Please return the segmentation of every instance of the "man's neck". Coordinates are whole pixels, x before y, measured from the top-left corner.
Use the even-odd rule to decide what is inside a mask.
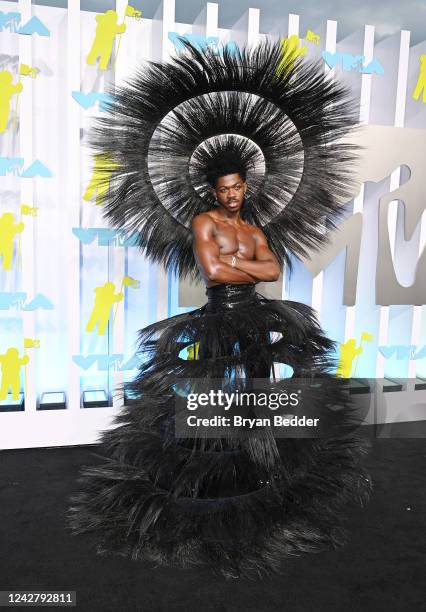
[[[240,211],[236,211],[236,212],[229,211],[221,207],[219,207],[219,208],[215,210],[216,215],[222,220],[227,221],[233,223],[239,223],[241,220]]]

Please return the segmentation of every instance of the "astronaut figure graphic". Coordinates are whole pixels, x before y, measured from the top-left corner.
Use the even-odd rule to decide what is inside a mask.
[[[94,65],[98,57],[100,58],[99,63],[99,70],[106,70],[111,56],[113,44],[116,34],[120,34],[124,33],[126,29],[126,25],[123,23],[120,25],[117,24],[118,18],[117,12],[113,10],[108,10],[104,13],[96,16],[97,25],[95,38],[90,51],[88,55],[86,63],[89,65]]]
[[[108,191],[110,182],[111,174],[115,167],[115,165],[109,157],[104,155],[95,155],[94,158],[95,163],[89,183],[82,197],[86,201],[90,201],[96,195],[96,205],[102,205],[104,197]]]
[[[426,103],[426,54],[420,55],[419,61],[420,63],[419,74],[415,89],[412,96],[414,100],[418,100],[423,91],[422,99],[422,103]]]
[[[12,270],[13,248],[13,243],[15,235],[22,232],[25,226],[23,222],[14,223],[14,214],[11,212],[5,212],[0,218],[0,257],[2,257],[2,270]]]
[[[336,372],[336,375],[345,378],[349,378],[351,374],[354,359],[362,352],[362,346],[357,347],[355,338],[351,338],[344,343],[340,345],[340,353],[339,360]]]
[[[288,71],[291,71],[295,62],[299,56],[305,55],[307,51],[307,46],[301,46],[301,42],[298,35],[292,35],[287,38],[281,38],[280,43],[282,55],[280,63],[278,66],[279,71],[282,71],[283,66],[287,65]]]
[[[13,95],[22,91],[23,85],[19,82],[13,85],[13,76],[11,72],[7,70],[0,71],[0,133],[4,133],[7,129],[10,112],[11,100]]]
[[[8,394],[9,388],[11,388],[12,398],[14,401],[19,400],[20,386],[20,367],[27,364],[29,360],[28,355],[25,355],[21,358],[19,358],[19,352],[17,348],[11,347],[4,354],[0,355],[1,374],[0,395],[0,401],[5,400]]]
[[[115,286],[113,282],[107,282],[102,286],[94,288],[95,294],[95,301],[93,309],[86,327],[86,332],[92,332],[96,324],[98,323],[98,335],[104,335],[108,324],[111,308],[114,302],[120,302],[124,297],[123,291],[115,294],[114,292]]]

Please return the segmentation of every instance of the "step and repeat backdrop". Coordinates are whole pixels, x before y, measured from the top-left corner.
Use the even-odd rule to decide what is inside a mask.
[[[409,31],[403,30],[377,43],[373,25],[341,38],[338,23],[326,17],[319,23],[311,23],[308,15],[284,14],[271,32],[259,32],[260,10],[248,9],[231,29],[219,29],[220,4],[207,3],[192,25],[175,22],[175,0],[162,0],[153,19],[144,17],[143,1],[133,4],[119,0],[103,13],[82,12],[79,0],[68,1],[68,9],[33,5],[30,0],[0,1],[0,448],[82,444],[95,442],[99,431],[109,426],[121,403],[113,388],[135,375],[139,360],[135,354],[137,331],[151,322],[195,308],[205,301],[204,288],[182,283],[145,259],[136,246],[136,237],[109,228],[102,218],[99,162],[87,147],[87,134],[94,118],[104,113],[110,84],[120,84],[148,60],[164,60],[179,51],[182,34],[201,48],[208,45],[220,53],[224,46],[255,45],[266,37],[281,42],[283,53],[294,47],[302,57],[322,61],[325,73],[348,84],[359,104],[360,131],[354,138],[364,146],[351,199],[345,206],[345,216],[326,250],[303,261],[294,258],[292,275],[285,269],[279,282],[260,287],[265,294],[312,304],[327,335],[335,340],[339,375],[348,377],[377,379],[379,392],[375,394],[374,417],[378,423],[424,420],[426,408],[426,222],[424,213],[426,201],[426,40],[411,46]]]

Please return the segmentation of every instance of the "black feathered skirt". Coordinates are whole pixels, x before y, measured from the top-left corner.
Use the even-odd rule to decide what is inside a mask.
[[[326,385],[317,385],[308,402],[320,417],[344,420],[350,409],[350,398],[342,389],[343,380],[334,377],[331,353],[334,344],[323,335],[311,308],[298,302],[267,299],[256,293],[254,285],[218,285],[207,290],[208,302],[201,308],[153,324],[139,331],[139,353],[145,358],[136,378],[120,388],[124,402],[123,408],[114,421],[116,428],[101,433],[100,464],[82,468],[77,491],[72,496],[66,519],[73,534],[96,532],[98,553],[116,553],[165,565],[189,566],[205,562],[225,576],[254,576],[280,569],[285,556],[336,548],[345,541],[341,508],[349,502],[366,503],[372,484],[360,461],[368,445],[350,429],[344,434],[315,437],[278,437],[269,427],[247,428],[219,437],[176,435],[175,423],[177,383],[183,380],[223,380],[229,386],[233,379],[244,380],[249,387],[257,379],[270,380],[271,388],[282,383],[274,378],[274,368],[281,363],[291,367],[293,378],[326,381]],[[184,359],[185,349],[192,349],[192,359]]]

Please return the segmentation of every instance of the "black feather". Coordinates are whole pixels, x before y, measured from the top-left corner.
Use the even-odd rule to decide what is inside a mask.
[[[100,118],[92,133],[90,143],[100,160],[101,179],[110,185],[103,198],[103,213],[110,225],[139,235],[139,245],[148,257],[183,277],[200,278],[193,254],[190,223],[193,216],[212,208],[214,201],[208,181],[208,167],[221,162],[224,151],[248,171],[248,191],[243,213],[245,220],[262,228],[272,249],[281,263],[290,264],[289,251],[299,256],[325,243],[324,222],[330,229],[340,214],[342,204],[350,197],[351,171],[357,149],[344,139],[357,123],[356,108],[346,88],[326,76],[323,64],[297,59],[290,54],[283,58],[280,45],[264,42],[255,47],[217,54],[209,48],[200,51],[182,38],[185,48],[177,57],[163,63],[152,62],[138,71],[132,80],[113,91],[116,100],[108,105],[109,111],[106,117]]]
[[[347,502],[366,503],[372,484],[360,462],[368,446],[353,434],[350,397],[345,393],[346,381],[333,376],[332,342],[323,336],[311,307],[291,301],[269,300],[256,294],[253,286],[220,285],[208,290],[209,302],[202,308],[155,323],[139,332],[139,353],[147,358],[135,379],[121,386],[122,395],[133,398],[114,419],[115,428],[102,432],[100,464],[82,469],[79,492],[73,494],[68,512],[69,525],[74,534],[96,531],[99,552],[117,552],[135,559],[148,559],[160,564],[188,566],[205,563],[228,577],[234,575],[254,576],[278,570],[286,556],[341,546],[345,539],[341,510]],[[229,381],[233,372],[255,376],[277,362],[291,365],[299,377],[314,378],[316,383],[304,396],[304,410],[320,418],[328,427],[323,437],[313,439],[275,438],[270,428],[234,432],[216,439],[195,434],[190,439],[175,436],[176,384],[183,380],[217,378]],[[301,381],[291,379],[267,383],[269,391],[290,390]],[[197,360],[184,360],[179,355],[181,348],[197,343],[200,347]],[[271,331],[282,333],[282,337],[274,342]],[[244,406],[241,414],[249,416]]]

